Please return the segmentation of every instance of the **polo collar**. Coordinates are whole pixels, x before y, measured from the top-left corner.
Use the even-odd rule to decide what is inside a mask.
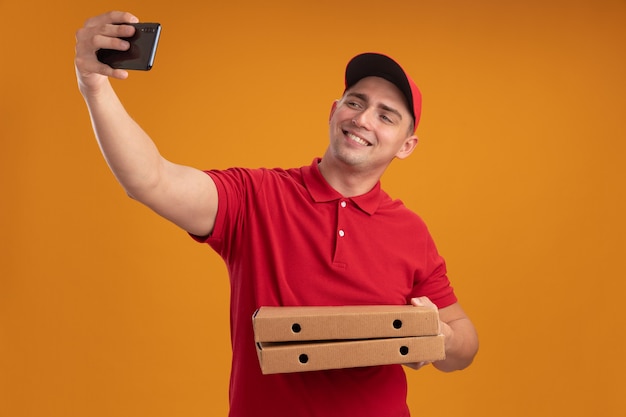
[[[322,158],[315,158],[310,166],[303,167],[302,172],[304,183],[312,199],[317,203],[334,201],[346,198],[331,187],[321,173],[318,166]],[[374,214],[380,205],[383,194],[381,191],[380,181],[378,181],[374,187],[367,193],[358,196],[347,198],[363,211],[370,215]]]

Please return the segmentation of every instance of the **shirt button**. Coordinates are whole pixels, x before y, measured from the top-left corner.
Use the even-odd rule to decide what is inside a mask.
[[[344,201],[340,201],[342,202],[340,204],[342,208],[345,208],[347,205],[348,204]]]
[[[345,235],[345,234],[344,230],[339,230],[338,234],[339,234],[340,237],[344,237]]]

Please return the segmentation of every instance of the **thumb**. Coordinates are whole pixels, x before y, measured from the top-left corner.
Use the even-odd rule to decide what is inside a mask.
[[[418,297],[411,299],[411,305],[420,307],[424,306],[422,300]]]
[[[416,297],[411,299],[411,303],[413,306],[422,307],[428,307],[437,308],[435,304],[427,297],[425,296],[421,296],[423,297]]]

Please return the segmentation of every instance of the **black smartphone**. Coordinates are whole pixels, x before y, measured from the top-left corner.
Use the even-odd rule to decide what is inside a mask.
[[[162,26],[158,23],[136,23],[134,24],[128,24],[135,27],[135,34],[131,37],[121,38],[130,42],[130,49],[123,51],[108,49],[101,49],[96,52],[98,60],[116,69],[141,70],[147,71],[151,69],[154,63],[156,52]]]

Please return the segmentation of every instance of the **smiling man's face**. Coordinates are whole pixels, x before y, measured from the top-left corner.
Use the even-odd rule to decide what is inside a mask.
[[[329,150],[325,157],[331,156],[340,162],[358,170],[369,170],[380,175],[394,158],[405,158],[411,153],[418,139],[412,134],[412,117],[407,108],[404,97],[398,88],[387,80],[377,77],[365,77],[346,91],[341,99],[333,106],[330,119],[330,141]]]

